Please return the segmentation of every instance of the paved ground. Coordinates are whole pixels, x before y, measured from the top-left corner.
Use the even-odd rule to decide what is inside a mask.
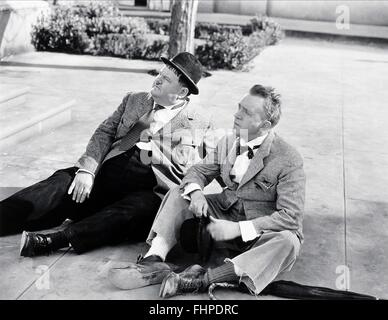
[[[304,158],[307,177],[306,211],[304,227],[306,239],[300,257],[292,271],[282,277],[307,284],[343,288],[344,270],[349,269],[348,284],[351,290],[388,298],[388,192],[386,188],[388,181],[388,130],[386,124],[388,117],[388,66],[387,47],[367,46],[335,43],[313,40],[288,38],[278,46],[267,48],[254,62],[254,68],[248,72],[217,71],[200,83],[201,96],[195,99],[213,113],[218,127],[230,127],[237,102],[255,82],[275,86],[283,95],[283,117],[276,131],[300,150]],[[13,65],[0,65],[0,82],[29,85],[36,94],[61,96],[64,100],[77,99],[72,123],[43,136],[34,138],[3,152],[0,159],[0,184],[4,196],[13,192],[15,187],[24,187],[46,177],[57,169],[72,165],[83,150],[94,129],[119,103],[126,92],[148,89],[154,78],[143,71],[160,66],[159,62],[128,61],[111,58],[42,53],[32,53],[8,58]],[[0,299],[157,299],[158,286],[129,291],[119,291],[112,287],[106,279],[106,272],[115,260],[135,260],[138,253],[147,250],[144,244],[107,247],[79,256],[70,251],[63,251],[51,256],[32,259],[18,257],[19,236],[0,238]],[[246,299],[250,296],[222,291],[220,297],[226,299]],[[180,298],[193,299],[199,296],[188,295]],[[49,289],[46,285],[45,279],[49,279]],[[204,294],[199,299],[208,299]]]

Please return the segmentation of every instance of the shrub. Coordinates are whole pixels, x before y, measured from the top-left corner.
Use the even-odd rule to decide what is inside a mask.
[[[237,25],[221,25],[214,23],[197,23],[195,29],[195,38],[202,39],[210,39],[210,36],[215,33],[221,33],[226,32],[233,33],[241,31],[241,27]]]
[[[279,24],[271,18],[264,16],[256,16],[250,20],[250,24],[243,27],[243,35],[250,35],[253,33],[262,33],[261,37],[264,39],[264,45],[274,45],[278,43],[282,39],[284,35]]]
[[[57,51],[71,53],[81,53],[89,47],[90,41],[85,31],[85,24],[82,18],[73,15],[71,8],[56,8],[50,17],[43,16],[39,18],[37,24],[33,26],[31,35],[32,37],[32,43],[38,51]]]
[[[42,16],[33,28],[32,35],[32,42],[37,50],[57,51],[71,53],[90,53],[96,55],[107,55],[133,59],[140,58],[151,60],[159,59],[162,55],[167,55],[168,47],[168,39],[163,35],[169,32],[170,19],[149,19],[125,17],[120,15],[117,8],[112,1],[100,1],[71,7],[63,6],[55,7],[52,13],[49,17]],[[247,26],[219,25],[212,23],[197,23],[195,30],[195,37],[205,40],[203,45],[196,46],[196,54],[203,65],[210,69],[240,69],[248,62],[260,53],[265,46],[275,44],[283,37],[279,24],[267,17],[262,17],[255,16]]]
[[[147,24],[143,18],[136,18],[124,17],[121,16],[117,17],[107,17],[93,18],[88,20],[86,24],[86,32],[90,38],[91,37],[101,34],[118,33],[120,34],[125,33],[130,34],[135,33],[143,35],[149,31]]]
[[[144,19],[140,18],[121,17],[113,5],[109,2],[106,6],[102,3],[92,3],[87,6],[83,5],[74,7],[63,6],[55,7],[53,13],[48,17],[42,16],[33,27],[32,34],[32,43],[37,50],[55,51],[71,53],[91,53],[97,55],[111,55],[130,58],[141,57],[140,52],[144,52],[147,41],[145,35],[149,29]]]
[[[221,69],[242,69],[245,65],[259,54],[265,48],[265,44],[267,40],[265,32],[254,31],[249,37],[243,37],[241,29],[236,29],[232,32],[223,30],[223,31],[217,33],[213,33],[204,45],[197,46],[196,50],[196,54],[201,63],[210,70]]]
[[[196,48],[196,54],[201,64],[211,70],[218,69],[240,69],[248,60],[248,46],[242,34],[241,30],[236,30],[232,32],[223,31],[218,33],[213,33],[203,46],[202,44]]]
[[[114,17],[120,15],[119,10],[117,6],[114,1],[104,1],[98,0],[100,1],[90,1],[87,3],[80,3],[76,5],[71,7],[74,14],[88,19],[106,17]]]
[[[161,56],[167,56],[168,54],[168,49],[169,45],[168,41],[160,39],[158,40],[154,40],[151,44],[147,45],[142,55],[143,60],[144,59],[151,60],[159,60]]]
[[[168,35],[169,33],[170,23],[170,19],[160,19],[150,18],[146,20],[148,26],[151,32],[162,35]]]
[[[273,45],[278,43],[283,37],[283,33],[279,24],[271,18],[264,16],[256,16],[251,19],[249,24],[243,26],[235,25],[224,25],[215,23],[197,22],[195,29],[195,38],[200,39],[209,39],[212,34],[219,33],[224,31],[231,32],[238,30],[242,31],[243,36],[249,36],[255,32],[264,32],[265,36],[261,36],[266,39],[266,45]],[[169,35],[170,19],[150,18],[146,20],[149,28],[154,34]]]
[[[112,56],[128,58],[128,59],[141,58],[144,51],[145,51],[147,43],[146,39],[142,37],[138,37],[134,34],[110,33],[108,34],[103,34],[95,35],[92,39],[92,47],[90,50],[91,53],[95,55]]]

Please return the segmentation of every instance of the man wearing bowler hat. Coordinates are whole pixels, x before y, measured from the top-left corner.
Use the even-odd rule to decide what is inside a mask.
[[[89,141],[86,150],[73,167],[56,171],[52,176],[20,191],[8,198],[0,202],[0,236],[18,233],[23,231],[20,246],[20,255],[28,257],[43,254],[48,254],[61,248],[70,246],[79,254],[104,245],[118,243],[126,240],[141,241],[145,239],[163,197],[170,188],[179,184],[184,174],[190,166],[201,158],[208,136],[207,147],[211,148],[211,138],[208,134],[211,127],[211,122],[190,105],[188,95],[200,93],[197,86],[202,74],[201,63],[189,52],[181,52],[170,60],[162,58],[164,64],[153,84],[150,92],[131,92],[125,95],[122,102],[109,118],[100,124]],[[46,234],[30,232],[55,227],[67,219],[73,220],[63,230]]]

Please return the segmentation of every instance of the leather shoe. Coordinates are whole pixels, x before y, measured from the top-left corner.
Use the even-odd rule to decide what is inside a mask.
[[[207,287],[208,286],[204,276],[205,276],[206,270],[199,265],[194,265],[189,267],[182,272],[178,274],[174,272],[170,272],[163,280],[159,293],[160,298],[167,298],[178,295],[186,293],[193,293],[202,292],[206,291]]]
[[[28,257],[32,257],[37,255],[48,254],[52,253],[52,248],[51,243],[46,235],[37,233],[23,231],[21,239],[20,248],[20,256]]]
[[[177,270],[178,267],[170,263],[163,262],[163,261],[158,255],[152,255],[145,258],[141,256],[138,257],[137,263],[130,263],[124,267],[118,267],[110,269],[108,274],[108,278],[113,285],[123,290],[128,290],[147,286],[161,283],[165,276],[172,271]]]

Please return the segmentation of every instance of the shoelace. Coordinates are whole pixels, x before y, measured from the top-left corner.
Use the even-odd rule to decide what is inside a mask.
[[[178,285],[180,290],[183,292],[196,292],[201,290],[203,286],[203,282],[202,279],[188,279],[180,278],[179,281]]]
[[[50,244],[47,237],[48,236],[42,235],[37,234],[36,236],[38,240],[39,245],[43,244],[43,246],[48,247],[49,247],[49,243]]]
[[[37,253],[44,253],[49,256],[52,251],[52,247],[51,249],[50,243],[47,236],[45,235],[36,234],[36,241],[33,242],[34,250]]]

